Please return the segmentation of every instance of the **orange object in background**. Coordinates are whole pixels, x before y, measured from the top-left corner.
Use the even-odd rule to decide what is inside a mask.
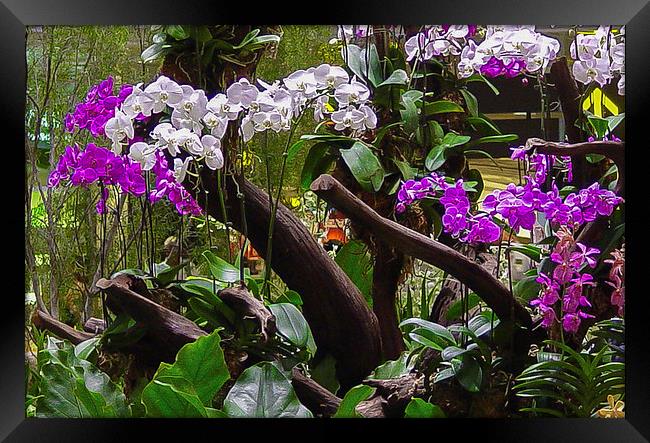
[[[244,251],[244,258],[249,261],[257,261],[262,259],[258,252],[253,248],[251,243],[248,242]],[[244,236],[242,235],[239,240],[238,244],[234,242],[231,245],[231,252],[234,254],[238,252],[244,244],[246,240]]]
[[[339,244],[341,245],[347,243],[347,237],[345,231],[345,222],[346,220],[344,214],[334,209],[329,215],[324,225],[326,230],[324,244]]]

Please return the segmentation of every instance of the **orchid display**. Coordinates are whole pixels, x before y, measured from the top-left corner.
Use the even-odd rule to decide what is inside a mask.
[[[576,33],[575,40],[571,43],[570,50],[574,63],[572,69],[575,80],[583,84],[598,83],[601,87],[610,82],[616,74],[620,75],[617,86],[619,95],[625,95],[625,26],[621,27],[616,34],[612,27],[606,26],[600,26],[593,35]]]

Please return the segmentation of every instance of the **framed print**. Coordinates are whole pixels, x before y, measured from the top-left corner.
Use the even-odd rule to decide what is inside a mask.
[[[1,10],[5,136],[5,238],[25,253],[22,262],[6,247],[9,308],[2,326],[3,375],[0,390],[5,406],[0,435],[8,441],[132,440],[137,430],[160,430],[166,439],[204,438],[206,432],[250,432],[252,418],[258,430],[286,435],[294,429],[363,433],[398,418],[397,439],[441,427],[462,437],[512,441],[648,441],[649,389],[643,265],[644,124],[649,7],[643,2],[509,2],[497,5],[353,2],[289,17],[287,11],[305,8],[284,4],[253,12],[252,6],[156,1],[88,4],[74,1],[22,3],[4,0]],[[16,275],[23,275],[24,303],[13,287]]]

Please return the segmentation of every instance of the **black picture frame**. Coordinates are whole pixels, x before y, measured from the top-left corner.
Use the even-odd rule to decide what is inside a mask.
[[[474,438],[487,441],[594,442],[640,442],[650,440],[650,330],[648,326],[646,285],[647,261],[647,226],[639,202],[647,186],[642,168],[648,157],[646,100],[650,92],[650,37],[650,6],[647,0],[582,0],[569,2],[565,0],[510,0],[495,2],[460,0],[431,1],[415,0],[386,1],[350,0],[336,3],[287,1],[261,4],[161,0],[91,2],[87,0],[0,0],[0,114],[3,125],[1,174],[3,187],[2,241],[3,315],[0,324],[0,439],[11,441],[132,441],[141,430],[150,438],[152,430],[165,440],[226,439],[225,431],[237,431],[239,438],[250,438],[250,432],[256,429],[268,436],[280,436],[280,426],[292,430],[282,438],[301,438],[347,436],[365,438],[370,430],[388,431],[396,425],[390,421],[348,420],[272,420],[251,424],[246,420],[78,420],[25,418],[24,316],[23,287],[17,277],[24,274],[24,261],[21,257],[24,223],[16,214],[24,213],[24,202],[18,189],[25,172],[18,163],[24,161],[24,126],[26,81],[25,52],[26,25],[186,24],[275,22],[284,24],[351,23],[400,23],[404,24],[449,23],[535,24],[542,25],[596,24],[626,25],[626,68],[627,82],[626,111],[627,177],[638,186],[627,186],[627,232],[627,274],[628,297],[626,305],[626,418],[619,420],[578,419],[448,420],[408,422],[408,439],[413,431],[421,431],[426,438]],[[440,435],[443,428],[449,436]]]

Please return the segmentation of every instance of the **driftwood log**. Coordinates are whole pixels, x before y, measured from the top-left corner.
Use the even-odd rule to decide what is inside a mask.
[[[76,345],[95,336],[95,334],[77,330],[70,326],[54,318],[43,311],[37,309],[32,316],[32,322],[35,327],[40,330],[45,330],[50,332],[60,338],[69,340],[72,344]]]
[[[381,237],[383,241],[411,256],[418,258],[447,272],[472,289],[502,320],[515,319],[525,328],[532,325],[530,314],[494,276],[476,262],[469,260],[457,251],[415,231],[409,229],[393,221],[380,216],[366,204],[355,196],[330,175],[323,174],[310,185],[312,191],[354,220]]]

